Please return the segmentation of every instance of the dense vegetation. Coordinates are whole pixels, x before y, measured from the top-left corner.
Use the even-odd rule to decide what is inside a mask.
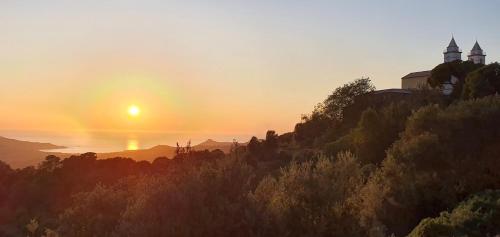
[[[173,159],[159,158],[152,163],[122,158],[97,160],[95,154],[89,153],[62,159],[51,155],[35,167],[14,170],[0,161],[0,236],[9,236],[277,236],[493,236],[500,233],[500,99],[497,95],[500,83],[498,64],[480,66],[458,63],[436,66],[431,83],[439,88],[438,78],[462,73],[452,96],[445,97],[435,90],[422,90],[409,93],[376,91],[369,79],[360,79],[337,89],[309,115],[305,115],[293,132],[280,135],[270,130],[264,140],[253,137],[245,147],[235,143],[229,155],[219,151],[196,151],[181,148]]]

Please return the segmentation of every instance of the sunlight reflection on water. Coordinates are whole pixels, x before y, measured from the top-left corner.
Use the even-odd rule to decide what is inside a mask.
[[[96,152],[98,153],[128,150],[147,149],[159,145],[166,145],[175,146],[177,142],[182,145],[191,140],[193,144],[197,144],[206,140],[211,139],[222,142],[225,141],[231,141],[235,139],[240,142],[247,142],[253,134],[222,134],[203,132],[205,133],[161,132],[88,132],[84,133],[68,132],[25,131],[7,130],[0,130],[0,136],[26,141],[39,142],[48,142],[57,145],[66,146],[66,148],[60,149],[54,149],[49,151],[56,152],[73,153]],[[263,134],[256,134],[260,137],[266,136]]]
[[[127,150],[138,150],[139,148],[139,144],[137,140],[133,139],[129,139],[127,142]]]

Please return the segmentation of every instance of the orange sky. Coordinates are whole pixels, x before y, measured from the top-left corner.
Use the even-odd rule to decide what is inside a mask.
[[[493,31],[496,13],[487,11],[496,7],[481,6],[481,14],[463,18],[460,14],[470,14],[468,4],[475,8],[480,7],[466,1],[454,2],[454,11],[441,11],[450,7],[449,3],[432,3],[435,7],[430,9],[425,1],[406,3],[391,1],[384,4],[363,3],[348,1],[257,1],[253,2],[221,1],[217,4],[200,1],[136,1],[124,0],[96,1],[69,1],[55,0],[50,2],[26,1],[1,1],[0,9],[0,129],[87,130],[117,130],[176,131],[260,134],[271,128],[281,132],[292,131],[301,114],[310,112],[316,103],[320,102],[336,87],[363,76],[370,76],[379,89],[400,87],[400,77],[409,72],[429,69],[442,61],[442,51],[453,32],[462,47],[472,46],[473,37],[480,37],[481,46],[491,55],[498,55],[500,49],[493,43],[500,37],[500,33]],[[131,103],[141,107],[142,115],[132,119],[127,114],[127,108]]]

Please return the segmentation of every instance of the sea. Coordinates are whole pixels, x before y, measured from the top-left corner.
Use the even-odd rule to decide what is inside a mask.
[[[157,145],[166,145],[175,146],[178,142],[182,147],[190,141],[193,146],[209,139],[221,142],[235,141],[240,142],[247,142],[252,136],[252,134],[209,133],[203,132],[160,132],[138,131],[129,132],[119,131],[86,131],[64,132],[32,130],[0,130],[0,136],[13,139],[25,141],[49,143],[56,145],[66,147],[59,149],[51,149],[50,152],[77,153],[93,152],[98,153],[112,152],[128,150],[148,149]]]

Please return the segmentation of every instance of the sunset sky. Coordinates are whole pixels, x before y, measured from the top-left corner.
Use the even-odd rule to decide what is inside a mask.
[[[92,0],[78,1],[56,0],[35,1],[1,0],[0,5],[0,121],[0,129],[89,130],[123,131],[127,130],[211,132],[224,133],[260,133],[272,128],[280,132],[291,131],[302,113],[308,113],[336,87],[363,76],[371,78],[378,89],[400,88],[400,78],[409,72],[429,69],[442,62],[442,52],[453,34],[465,57],[477,38],[487,55],[487,62],[497,61],[500,57],[500,35],[498,17],[499,1],[372,1],[214,1]],[[131,117],[128,111],[131,104],[140,108],[140,114]]]

